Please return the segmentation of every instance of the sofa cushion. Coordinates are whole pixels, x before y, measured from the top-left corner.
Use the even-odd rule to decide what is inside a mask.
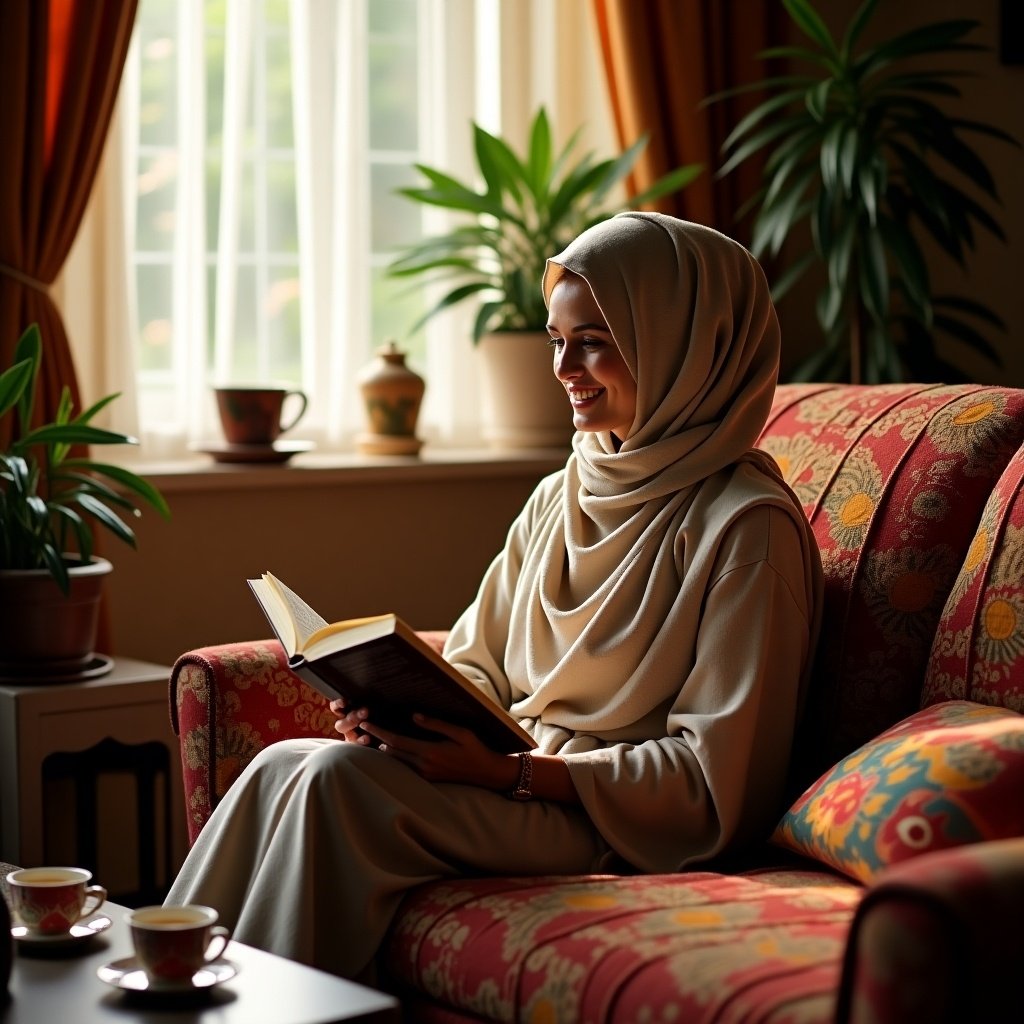
[[[825,579],[823,624],[807,717],[809,742],[802,746],[801,788],[828,767],[921,706],[921,690],[937,624],[993,486],[1024,439],[1024,390],[974,385],[913,385],[858,386],[817,384],[780,386],[759,446],[774,456],[807,512],[821,550]]]
[[[938,625],[925,680],[923,699],[924,705],[957,698],[1006,707],[1024,713],[1024,448],[1013,457],[993,489]]]
[[[1024,835],[1024,715],[967,701],[952,701],[919,711],[859,749],[822,776],[787,810],[773,836],[773,842],[869,883],[887,866],[928,852],[976,842]]]
[[[393,982],[427,995],[447,1007],[495,1021],[648,1021],[774,1018],[768,1008],[785,1008],[789,1020],[832,1022],[845,933],[863,890],[831,873],[791,869],[732,876],[703,872],[656,876],[460,880],[423,885],[407,896],[387,944],[384,962]]]

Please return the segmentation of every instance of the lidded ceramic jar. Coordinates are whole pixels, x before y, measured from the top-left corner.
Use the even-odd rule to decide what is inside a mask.
[[[406,354],[394,340],[390,340],[376,352],[376,358],[359,373],[358,381],[363,400],[367,430],[356,437],[356,445],[359,451],[367,454],[390,455],[417,455],[423,443],[416,436],[416,427],[420,407],[425,388],[425,380],[406,365]]]

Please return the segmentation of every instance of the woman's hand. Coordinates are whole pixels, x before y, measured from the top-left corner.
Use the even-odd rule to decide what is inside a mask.
[[[421,740],[387,730],[372,723],[367,708],[348,709],[343,699],[330,702],[330,711],[339,718],[334,727],[344,740],[367,746],[378,745],[381,752],[404,762],[424,778],[433,782],[447,782],[473,785],[508,794],[515,786],[519,778],[520,764],[518,757],[496,753],[485,746],[470,730],[420,714],[413,715],[416,724],[439,735],[438,740]],[[535,797],[576,804],[579,799],[564,761],[558,756],[533,753],[533,790]]]
[[[381,728],[365,718],[357,719],[358,727],[376,739],[382,752],[406,763],[425,779],[434,782],[449,782],[470,784],[496,790],[507,790],[513,787],[518,776],[518,760],[495,752],[485,746],[471,730],[419,714],[414,714],[415,724],[440,735],[437,740],[417,739]]]
[[[345,741],[358,743],[362,745],[369,745],[373,744],[373,737],[362,731],[361,726],[368,716],[368,709],[362,708],[348,709],[344,699],[337,699],[330,702],[329,709],[339,719],[334,724],[334,728]]]

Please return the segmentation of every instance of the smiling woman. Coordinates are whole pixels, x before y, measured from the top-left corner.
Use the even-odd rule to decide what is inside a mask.
[[[554,353],[554,373],[567,392],[572,407],[574,427],[582,431],[611,431],[619,445],[628,435],[636,413],[636,382],[617,346],[586,280],[564,269],[550,289],[548,328]]]
[[[764,275],[747,251],[711,229],[656,214],[630,213],[595,224],[549,261],[544,289],[559,378],[574,392],[578,430],[565,465],[536,485],[468,607],[449,632],[442,656],[484,696],[506,710],[535,741],[536,749],[506,756],[468,728],[413,712],[430,737],[399,732],[370,708],[332,701],[337,735],[272,742],[250,760],[199,834],[167,898],[170,903],[199,902],[217,907],[238,939],[346,976],[364,977],[406,891],[420,881],[471,874],[551,875],[616,870],[674,872],[735,849],[768,831],[780,804],[817,627],[821,578],[816,546],[807,521],[768,456],[751,450],[770,413],[778,368],[779,332]]]

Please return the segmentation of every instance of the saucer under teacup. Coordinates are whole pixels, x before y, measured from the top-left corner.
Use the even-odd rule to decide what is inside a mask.
[[[85,943],[106,931],[111,927],[112,922],[110,917],[104,914],[99,914],[73,924],[69,932],[56,934],[43,934],[31,931],[23,925],[16,925],[11,928],[11,935],[20,948],[44,951],[63,949]]]
[[[202,992],[233,978],[238,972],[237,966],[230,961],[223,959],[215,960],[204,965],[189,979],[177,981],[155,980],[146,974],[135,955],[116,960],[97,969],[97,976],[106,983],[116,988],[131,992],[158,995],[175,995]]]
[[[232,464],[277,464],[285,462],[294,455],[311,450],[314,446],[313,441],[280,439],[268,444],[234,444],[226,442],[215,442],[193,446],[193,450],[211,455],[215,462]]]

